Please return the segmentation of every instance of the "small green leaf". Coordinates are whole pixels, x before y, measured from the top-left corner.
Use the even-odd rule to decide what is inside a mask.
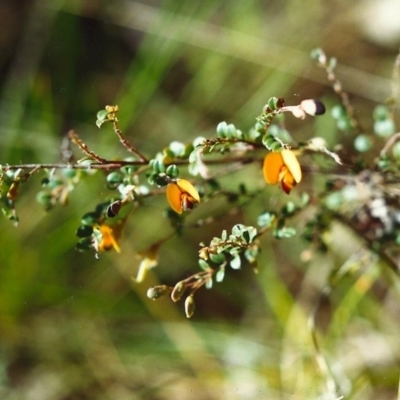
[[[96,115],[97,119],[102,120],[106,119],[108,115],[108,111],[104,109],[103,109],[99,111],[98,111]]]
[[[218,254],[213,253],[209,253],[209,256],[210,260],[216,264],[220,264],[224,262],[226,259],[226,257],[224,253],[222,252],[220,253],[216,253]]]
[[[280,142],[276,141],[273,144],[272,142],[271,149],[273,151],[277,151],[281,149],[282,149],[282,144]]]
[[[235,138],[236,131],[236,127],[232,124],[228,124],[230,125],[227,125],[226,133],[228,138]]]
[[[297,207],[295,203],[291,201],[290,201],[286,203],[282,209],[282,213],[286,216],[291,215],[296,211]]]
[[[187,159],[190,155],[193,152],[194,148],[193,144],[189,143],[187,143],[186,145],[185,143],[185,148],[183,154],[182,153],[181,158],[183,158]]]
[[[217,132],[217,136],[221,138],[226,138],[227,136],[228,125],[227,124],[225,121],[218,123],[216,130]]]
[[[223,281],[225,276],[225,267],[220,267],[215,276],[215,281],[219,283]]]
[[[93,212],[87,212],[81,219],[81,224],[84,225],[88,226],[92,226],[97,223],[98,220],[100,216],[99,213]]]
[[[203,137],[197,137],[193,140],[192,144],[195,149],[196,147],[204,145],[204,142],[207,140]]]
[[[278,108],[278,104],[279,100],[277,97],[273,97],[269,99],[267,103],[268,107],[272,110],[276,110]]]
[[[254,227],[250,226],[246,228],[247,240],[248,243],[251,243],[257,235],[257,229]]]
[[[254,247],[252,248],[248,248],[244,253],[245,258],[247,259],[250,264],[252,264],[256,262],[256,259],[258,255],[259,251],[258,247]]]
[[[202,270],[206,271],[210,270],[210,266],[209,265],[205,260],[201,259],[198,260],[199,266]]]
[[[232,269],[237,270],[241,268],[241,259],[239,255],[237,255],[230,261],[230,265]]]
[[[225,230],[223,230],[221,236],[222,241],[226,241],[227,237],[227,231]]]
[[[62,171],[61,171],[63,175],[64,176],[69,179],[75,178],[78,172],[78,171],[72,168],[64,168],[66,169],[62,169]]]
[[[273,233],[275,237],[279,239],[286,238],[290,238],[296,235],[296,229],[291,227],[283,227],[279,229],[275,229]]]
[[[337,120],[345,118],[347,118],[347,114],[345,109],[344,107],[340,105],[337,105],[332,107],[331,112],[332,117]]]
[[[99,129],[103,123],[107,121],[103,120],[97,119],[96,121],[96,125]]]
[[[384,155],[378,158],[377,165],[380,170],[385,170],[389,168],[391,163],[389,156],[385,155]]]
[[[80,238],[88,237],[92,235],[93,231],[93,227],[88,225],[82,225],[77,229],[76,234],[76,236]]]
[[[217,251],[217,253],[228,252],[232,249],[232,245],[228,243],[229,244],[221,245],[223,246],[218,246]]]
[[[242,236],[243,229],[245,228],[244,225],[241,224],[237,224],[233,226],[232,231],[232,235],[233,235],[238,238]]]
[[[372,142],[370,138],[366,135],[365,134],[361,134],[357,136],[354,141],[354,145],[355,149],[359,152],[365,152],[369,151],[372,147]]]
[[[36,196],[36,201],[44,207],[47,208],[51,205],[52,198],[51,194],[45,191],[39,191]]]
[[[177,178],[179,174],[179,172],[178,167],[174,164],[167,166],[166,173],[167,175],[173,178]]]
[[[108,111],[103,109],[103,110],[98,111],[97,115],[96,116],[97,119],[96,122],[97,127],[100,128],[102,124],[108,121],[109,121],[108,116]]]
[[[352,125],[349,119],[346,117],[347,118],[342,118],[337,120],[336,123],[338,129],[342,131],[348,131],[352,129]]]
[[[83,238],[78,241],[75,246],[77,250],[82,252],[85,251],[90,250],[92,247],[92,241],[90,237],[85,237],[87,238]]]
[[[206,289],[211,289],[213,285],[213,281],[211,278],[207,280],[205,284]]]
[[[391,119],[386,119],[384,120],[379,120],[375,121],[374,126],[374,133],[378,136],[383,138],[387,138],[395,133],[396,128],[395,127],[394,121]]]
[[[276,139],[271,135],[269,134],[267,134],[263,136],[262,141],[263,145],[269,150],[271,150],[273,144],[276,143]]]
[[[260,227],[270,227],[275,223],[276,219],[276,215],[274,213],[268,212],[266,212],[258,216],[257,223]]]
[[[386,120],[388,119],[390,114],[389,111],[388,107],[384,105],[380,105],[376,106],[373,112],[373,116],[375,121],[382,120]]]
[[[113,171],[107,175],[106,180],[110,188],[116,188],[123,180],[123,174],[117,171]]]
[[[341,192],[332,192],[334,193],[330,193],[325,199],[325,206],[330,209],[333,210],[339,210],[339,209],[343,203],[343,197]]]
[[[174,156],[177,157],[182,157],[185,153],[186,147],[184,143],[178,141],[174,141],[169,144],[169,149]]]

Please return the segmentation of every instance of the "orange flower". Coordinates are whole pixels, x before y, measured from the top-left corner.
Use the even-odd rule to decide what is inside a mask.
[[[295,185],[301,181],[302,174],[300,165],[295,155],[291,150],[284,149],[280,152],[271,152],[267,154],[264,160],[263,169],[264,177],[267,183],[273,185],[279,182],[287,195]]]
[[[97,227],[102,236],[100,241],[98,244],[98,250],[99,252],[112,250],[110,249],[114,248],[120,254],[120,248],[118,242],[120,238],[123,224],[116,224],[112,226],[107,225],[103,224]]]
[[[184,179],[178,179],[174,182],[172,182],[167,185],[166,194],[168,202],[173,210],[177,213],[180,214],[188,209],[192,209],[194,204],[200,202],[200,198],[198,193],[194,186],[188,181]]]

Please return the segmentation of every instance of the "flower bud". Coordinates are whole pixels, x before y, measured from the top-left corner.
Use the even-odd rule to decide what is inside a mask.
[[[306,99],[301,102],[300,105],[304,112],[312,116],[320,115],[324,114],[326,110],[324,105],[320,100],[316,99]]]
[[[195,303],[193,294],[192,294],[188,296],[185,301],[185,313],[187,318],[191,318],[191,317],[194,313],[195,307]]]

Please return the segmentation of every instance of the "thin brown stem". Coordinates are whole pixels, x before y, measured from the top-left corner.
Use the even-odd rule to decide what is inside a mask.
[[[143,160],[104,160],[104,162],[94,162],[90,164],[79,164],[51,163],[37,164],[33,163],[29,164],[25,164],[5,165],[4,168],[3,173],[8,170],[25,169],[83,169],[92,170],[90,169],[108,170],[117,169],[126,166],[143,166],[144,170],[148,168],[147,161]],[[208,160],[206,164],[213,165],[217,165],[233,163],[239,163],[245,164],[260,160],[253,157],[227,157],[222,159],[216,159]],[[174,160],[171,164],[182,165],[187,165],[189,160]],[[170,164],[166,164],[167,167]]]
[[[134,147],[122,133],[122,132],[119,128],[118,123],[116,119],[115,118],[112,122],[114,131],[118,137],[122,145],[131,153],[135,154],[142,162],[146,163],[149,161],[148,160],[138,149]]]
[[[331,83],[332,87],[335,92],[340,98],[342,104],[345,109],[349,119],[352,127],[359,132],[363,131],[359,122],[355,115],[354,109],[350,102],[349,95],[344,91],[341,83],[337,77],[334,70],[334,64],[330,63],[325,53],[320,50],[321,54],[318,60],[320,66],[325,69],[327,76],[328,81]]]
[[[102,164],[107,163],[107,160],[101,157],[89,149],[87,145],[82,141],[78,135],[75,130],[71,130],[68,132],[68,136],[71,142],[77,145],[81,150],[84,153],[92,159],[96,160],[97,161]]]
[[[35,170],[44,169],[66,169],[97,170],[108,170],[117,169],[127,165],[143,165],[143,162],[136,161],[138,162],[131,161],[127,162],[123,161],[107,161],[106,159],[105,163],[80,164],[49,163],[41,164],[22,164],[6,166],[4,170],[29,169],[37,169]]]
[[[400,140],[400,132],[393,134],[385,144],[380,153],[380,157],[384,157],[390,149],[396,142]]]
[[[190,294],[193,295],[210,280],[217,270],[211,269],[210,267],[210,269],[206,271],[202,271],[192,275],[184,280],[186,287],[191,289],[191,290]]]

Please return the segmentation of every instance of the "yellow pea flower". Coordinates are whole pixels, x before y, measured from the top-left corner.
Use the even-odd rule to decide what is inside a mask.
[[[288,149],[284,149],[280,152],[271,152],[267,154],[264,160],[263,169],[264,178],[267,183],[273,185],[279,182],[286,194],[289,194],[292,188],[302,180],[302,173],[300,165],[294,153]]]
[[[182,212],[193,208],[193,205],[200,202],[200,198],[198,193],[194,186],[188,181],[184,179],[178,179],[174,182],[172,182],[167,185],[166,194],[168,202],[171,207],[176,213],[181,214]]]
[[[102,236],[101,240],[98,245],[98,250],[99,252],[112,250],[110,249],[114,248],[120,254],[120,248],[118,242],[120,238],[122,229],[124,224],[116,224],[112,226],[107,225],[103,224],[97,227],[100,231]]]

